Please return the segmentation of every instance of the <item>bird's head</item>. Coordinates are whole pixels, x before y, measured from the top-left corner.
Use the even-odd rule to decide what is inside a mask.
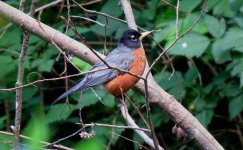
[[[146,36],[150,33],[152,32],[146,32],[140,33],[137,31],[132,29],[128,29],[124,31],[122,37],[120,39],[119,43],[122,44],[123,44],[128,47],[134,49],[140,48],[141,46],[141,42],[142,38]]]

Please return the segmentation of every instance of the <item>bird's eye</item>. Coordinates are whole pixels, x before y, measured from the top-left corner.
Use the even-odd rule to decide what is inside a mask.
[[[131,35],[131,39],[132,41],[136,41],[138,39],[133,35]]]

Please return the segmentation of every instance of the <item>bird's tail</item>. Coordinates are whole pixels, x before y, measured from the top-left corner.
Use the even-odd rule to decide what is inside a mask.
[[[82,81],[80,82],[76,85],[71,88],[67,91],[61,95],[55,100],[54,101],[52,104],[55,104],[56,103],[67,96],[75,92],[84,90],[87,88],[85,88],[83,83],[85,82]]]

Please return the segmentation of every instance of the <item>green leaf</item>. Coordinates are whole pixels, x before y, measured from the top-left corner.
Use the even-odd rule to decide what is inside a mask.
[[[16,28],[15,26],[15,28],[11,27],[12,28],[9,28],[5,34],[0,39],[1,43],[0,41],[0,47],[8,47],[9,49],[9,46],[16,45],[18,45],[19,51],[21,48],[21,44],[20,46],[21,40],[21,35],[23,32],[20,28]],[[13,39],[14,37],[14,41]]]
[[[38,91],[38,89],[36,88],[30,87],[26,87],[28,88],[24,88],[23,91],[23,98],[21,98],[25,101],[27,101],[32,98],[33,98],[33,97]]]
[[[168,52],[169,54],[180,55],[188,57],[194,57],[194,56],[198,57],[202,55],[203,53],[207,48],[209,44],[209,39],[206,37],[202,35],[194,33],[191,33],[187,34],[176,42],[173,47],[170,48]]]
[[[81,35],[90,31],[89,28],[88,28],[84,26],[76,26],[75,28],[80,35]],[[76,36],[76,34],[71,30],[73,29],[69,29],[67,35],[72,36]],[[82,21],[81,18],[80,21]]]
[[[158,32],[156,32],[154,33],[154,37],[156,41],[160,42],[164,40],[169,37],[173,36],[173,38],[175,34],[174,30],[175,29],[171,27],[173,26],[168,26],[170,27],[167,27],[163,29]],[[153,46],[157,45],[155,44],[157,43],[153,42]]]
[[[205,18],[205,21],[206,23],[210,34],[212,35],[216,38],[220,38],[225,32],[226,28],[226,24],[224,18],[220,19],[220,20],[212,16],[207,15]]]
[[[218,63],[222,63],[232,59],[231,58],[230,51],[228,50],[235,50],[241,52],[243,52],[243,29],[237,28],[230,28],[229,31],[227,31],[225,35],[222,39],[216,40],[213,44],[212,49],[212,53],[216,62]]]
[[[217,15],[220,16],[222,15],[226,17],[233,17],[235,15],[235,11],[232,10],[229,4],[229,0],[221,0],[221,2],[220,2],[215,6],[213,10],[213,14],[217,16]]]
[[[243,28],[243,15],[239,16],[233,18],[235,22],[239,25],[239,27]],[[242,8],[243,8],[243,7],[242,6]]]
[[[159,126],[163,123],[166,123],[170,120],[168,116],[169,115],[166,115],[163,111],[162,113],[160,109],[155,109],[152,114],[152,116],[151,116],[154,127],[161,127]]]
[[[47,123],[51,123],[67,119],[73,111],[74,110],[73,107],[74,109],[73,105],[69,104],[69,106],[66,104],[56,104],[53,106],[51,106],[50,110],[48,112],[46,117],[46,121]],[[70,110],[69,108],[70,105]]]
[[[40,148],[42,144],[41,145],[40,141],[47,141],[49,138],[49,131],[48,126],[45,121],[44,118],[39,116],[40,117],[34,116],[36,117],[33,117],[31,121],[30,121],[25,129],[25,131],[29,137],[30,137],[34,140],[29,140],[28,142],[30,145],[31,149],[38,149]]]
[[[228,49],[224,49],[226,48],[222,45],[224,44],[221,39],[220,40],[216,40],[213,44],[212,49],[212,54],[216,63],[220,64],[230,60],[232,59],[231,56],[230,50]]]
[[[80,150],[103,150],[105,148],[103,144],[100,140],[101,139],[95,138],[91,138],[89,139],[84,139],[75,146],[75,149]]]
[[[0,56],[0,65],[4,65],[12,62],[13,61],[12,57],[8,56]]]
[[[1,129],[5,128],[6,124],[5,126],[5,121],[7,117],[8,116],[2,116],[4,117],[0,117],[0,129]]]
[[[197,72],[196,68],[192,67],[190,67],[190,70],[189,68],[185,75],[184,80],[184,82],[187,82],[187,84],[193,84],[193,83],[196,79],[198,75]]]
[[[229,116],[230,120],[231,120],[239,114],[243,109],[243,95],[241,95],[237,97],[231,100],[230,99],[229,106]]]
[[[243,72],[241,72],[240,75],[240,87],[243,87]]]
[[[243,58],[237,58],[239,59],[234,59],[233,62],[232,62],[227,66],[227,70],[230,70],[230,72],[232,76],[236,76],[240,78],[240,87],[242,87],[243,85]]]
[[[0,139],[0,141],[14,141],[14,137],[11,135],[9,135],[1,134]],[[1,150],[8,150],[13,149],[13,145],[11,144],[5,144],[1,143],[0,146],[1,144]]]
[[[197,12],[193,13],[191,13],[187,15],[185,19],[181,19],[181,22],[179,19],[180,24],[179,22],[180,25],[179,30],[180,28],[180,33],[182,33],[188,30],[195,22],[198,18],[199,15],[201,15]],[[192,30],[192,31],[200,34],[204,34],[208,32],[208,30],[204,20],[200,20]],[[173,28],[174,33],[175,32],[175,28]],[[171,25],[171,26],[175,26],[173,25],[175,24]]]
[[[17,65],[12,58],[13,57],[7,56],[0,56],[0,70],[3,70],[1,71],[0,72],[0,79],[7,75],[8,74],[13,71],[17,68]]]
[[[40,38],[31,34],[29,40],[29,44],[34,44],[40,41],[41,41]]]
[[[38,70],[42,72],[50,72],[53,66],[55,61],[51,59],[47,60],[45,60],[41,61],[41,62],[38,67]]]
[[[87,63],[83,61],[76,57],[73,57],[72,60],[73,64],[83,71],[88,71],[91,67],[92,66]]]
[[[207,1],[206,8],[206,10],[210,10],[211,9],[217,4],[221,1],[223,0],[209,0],[211,1]]]
[[[152,0],[147,2],[148,8],[149,9],[144,9],[146,10],[142,11],[143,15],[144,18],[149,20],[153,20],[156,15],[156,11],[155,7],[159,7],[157,6],[161,3],[158,3],[158,0]]]
[[[190,12],[196,8],[201,2],[201,0],[184,0],[180,2],[180,9],[179,10],[183,12]]]
[[[169,79],[171,75],[171,73],[169,72],[162,72],[155,75],[154,76],[155,79],[162,88],[168,91],[168,92],[176,97],[180,97],[181,92],[183,93],[184,91],[179,91],[181,90],[178,86],[178,82],[182,81],[183,79],[181,72],[176,72],[178,71],[174,72],[177,74],[178,80],[177,79],[175,75],[175,74],[172,76],[170,80]]]
[[[72,95],[72,99],[73,98],[78,101],[79,101],[79,105],[76,105],[75,108],[77,109],[81,107],[84,108],[82,107],[87,107],[91,105],[96,104],[98,102],[100,102],[98,97],[97,97],[98,95],[101,99],[102,102],[103,100],[103,98],[105,94],[105,91],[101,89],[95,88],[94,87],[94,92],[95,90],[96,95],[93,93],[91,89],[86,90],[83,92],[82,93],[81,97],[80,94],[76,94]]]
[[[109,0],[108,2],[107,0],[105,4],[100,11],[101,12],[106,13],[115,17],[118,17],[122,15],[123,13],[119,7],[118,8],[117,1]],[[106,35],[110,35],[116,31],[118,29],[125,26],[125,25],[115,20],[111,19],[108,18],[108,27]],[[94,32],[100,35],[105,36],[105,31],[104,27],[101,26],[97,24],[96,24],[92,26],[91,27],[90,29]],[[99,15],[97,18],[97,21],[102,22],[100,23],[106,24],[106,18],[103,16]]]
[[[236,80],[236,83],[232,82],[227,83],[224,87],[223,89],[225,93],[225,96],[230,97],[234,97],[242,93],[241,89],[240,91],[239,88],[239,84]]]
[[[207,128],[208,124],[210,123],[213,117],[213,110],[202,110],[201,112],[196,115],[196,116],[200,122],[201,122],[203,126]]]

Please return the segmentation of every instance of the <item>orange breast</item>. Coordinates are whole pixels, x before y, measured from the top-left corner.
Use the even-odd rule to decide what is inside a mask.
[[[115,96],[118,96],[124,93],[125,93],[138,82],[139,78],[136,77],[127,73],[120,75],[112,80],[105,84],[105,88],[112,94]],[[143,48],[139,48],[139,49],[133,51],[132,54],[134,55],[135,59],[133,63],[132,62],[132,66],[129,71],[137,75],[141,75],[140,76],[143,74],[146,62],[146,58],[145,53]]]

